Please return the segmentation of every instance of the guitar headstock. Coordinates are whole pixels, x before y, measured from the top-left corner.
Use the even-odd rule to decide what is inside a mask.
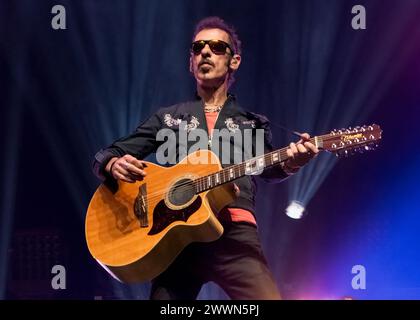
[[[352,128],[351,127],[338,130],[334,130],[329,134],[322,136],[322,149],[334,153],[338,156],[348,156],[357,153],[362,153],[366,151],[374,150],[377,146],[382,137],[382,131],[379,125],[373,124],[372,125]]]

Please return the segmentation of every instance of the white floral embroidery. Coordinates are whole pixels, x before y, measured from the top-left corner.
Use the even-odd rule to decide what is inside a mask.
[[[227,118],[225,121],[226,127],[230,130],[228,131],[235,132],[239,129],[239,125],[235,123],[234,122],[232,118]]]
[[[242,124],[245,125],[251,125],[252,128],[255,128],[256,126],[256,121],[254,120],[245,120],[247,121],[243,121]]]
[[[169,114],[165,114],[164,117],[164,123],[169,127],[175,126],[179,126],[182,120],[178,118],[179,119],[175,119]]]
[[[185,130],[189,133],[191,131],[196,129],[199,125],[200,124],[197,118],[193,116],[192,117],[192,118],[190,122],[190,124],[188,124],[185,126]]]

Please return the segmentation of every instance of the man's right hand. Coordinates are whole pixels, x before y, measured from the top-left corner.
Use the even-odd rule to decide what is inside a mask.
[[[141,181],[146,176],[146,172],[144,170],[147,166],[145,162],[138,159],[132,156],[127,154],[119,158],[115,157],[110,160],[107,165],[105,169],[112,177],[118,180],[125,181],[123,182],[133,183],[137,180]]]

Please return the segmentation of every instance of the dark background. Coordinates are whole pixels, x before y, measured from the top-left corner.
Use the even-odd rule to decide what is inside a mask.
[[[189,46],[194,26],[202,17],[216,14],[235,26],[243,43],[243,61],[232,90],[242,105],[252,111],[265,114],[275,123],[316,135],[340,127],[379,123],[384,130],[382,143],[376,151],[337,161],[333,156],[324,154],[297,175],[279,185],[259,184],[258,219],[260,234],[268,260],[284,297],[288,299],[340,299],[347,295],[357,299],[420,299],[420,258],[417,233],[420,228],[419,151],[417,139],[420,99],[420,0],[390,1],[333,0],[265,1],[118,1],[104,0],[62,1],[0,0],[0,137],[2,154],[0,158],[1,190],[0,299],[144,299],[148,297],[149,284],[125,286],[112,279],[90,256],[84,238],[84,217],[89,200],[99,183],[91,172],[91,162],[96,151],[133,130],[139,122],[159,107],[190,99],[194,93],[194,81],[188,71]],[[54,264],[65,265],[67,273],[67,290],[52,290],[50,283]],[[283,213],[290,200],[302,200],[307,206],[307,216],[301,220],[292,220]],[[367,14],[367,30],[352,30],[352,6],[364,4]],[[66,7],[67,30],[53,30],[51,9],[56,3]],[[353,290],[351,286],[353,265],[363,265],[366,269],[366,290]],[[209,283],[201,290],[200,299],[227,298],[216,285]],[[274,144],[282,147],[295,138],[274,127]]]

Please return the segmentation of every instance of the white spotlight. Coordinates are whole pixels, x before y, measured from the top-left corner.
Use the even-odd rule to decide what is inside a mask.
[[[303,204],[304,203],[298,202],[300,201],[292,200],[289,205],[286,209],[286,215],[293,219],[300,219],[304,216],[305,212],[305,208]]]

